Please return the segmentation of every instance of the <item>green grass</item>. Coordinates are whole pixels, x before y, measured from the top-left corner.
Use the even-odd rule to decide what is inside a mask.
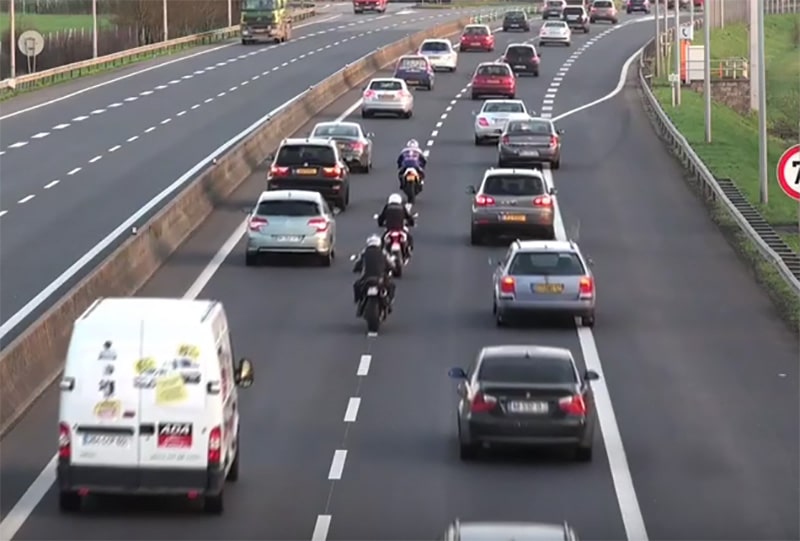
[[[61,30],[76,29],[84,29],[91,30],[92,26],[92,19],[91,15],[45,15],[23,14],[18,13],[16,16],[16,27],[19,29],[34,29],[44,34]],[[9,28],[10,24],[9,18],[7,13],[0,13],[0,32],[7,32]],[[98,24],[103,27],[110,27],[112,22],[106,17],[98,17]]]

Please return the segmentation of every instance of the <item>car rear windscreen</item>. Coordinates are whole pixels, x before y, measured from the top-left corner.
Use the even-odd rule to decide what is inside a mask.
[[[512,46],[508,48],[506,52],[506,56],[513,58],[529,58],[535,55],[535,49],[531,46],[525,46],[521,45],[519,46]]]
[[[525,113],[524,107],[521,103],[509,102],[496,102],[492,103],[486,103],[482,111],[484,113]]]
[[[409,70],[423,70],[427,69],[427,61],[423,58],[406,58],[399,61],[398,69]]]
[[[481,36],[489,34],[487,27],[467,27],[464,31],[464,35],[477,36]]]
[[[355,126],[339,125],[326,125],[324,126],[320,126],[315,129],[312,135],[315,137],[347,137],[354,138],[359,137],[359,131]]]
[[[440,42],[429,42],[423,44],[420,50],[424,52],[446,52],[450,50],[450,47],[446,43]]]
[[[270,200],[259,202],[256,213],[260,216],[278,216],[301,217],[313,217],[321,214],[318,204],[312,201],[292,200]]]
[[[543,356],[534,356],[530,357],[506,355],[493,355],[484,358],[479,371],[478,380],[482,382],[536,384],[558,384],[577,383],[577,377],[571,363],[563,359],[556,359]]]
[[[585,274],[584,267],[576,254],[569,252],[521,252],[517,253],[509,266],[508,275],[523,276],[581,276]]]
[[[506,77],[511,76],[510,70],[507,66],[497,65],[492,65],[490,66],[482,66],[478,68],[477,73],[478,76],[493,77]]]
[[[583,8],[581,7],[566,7],[564,10],[564,14],[569,15],[579,15],[583,14]]]
[[[525,14],[522,12],[509,12],[505,14],[505,19],[512,20],[521,20],[525,18]]]
[[[551,127],[549,123],[550,122],[533,120],[529,121],[524,120],[520,121],[513,121],[508,123],[506,133],[509,135],[551,135]]]
[[[336,165],[336,157],[333,149],[327,146],[317,145],[288,145],[282,147],[279,152],[276,160],[275,165],[292,167],[306,165],[328,167],[332,167]]]
[[[552,0],[547,2],[546,6],[549,8],[561,8],[563,5],[561,0]]]
[[[601,0],[599,1],[595,1],[593,4],[594,7],[599,8],[612,8],[613,6],[612,2],[608,0]]]
[[[398,81],[372,81],[369,87],[371,90],[382,91],[398,91],[402,90],[402,84]]]
[[[542,195],[545,193],[544,182],[539,177],[527,175],[502,175],[498,174],[490,177],[485,181],[482,192],[487,195],[498,196],[531,196]]]
[[[565,26],[566,25],[562,22],[553,21],[549,22],[546,22],[544,25],[545,28],[564,28]]]

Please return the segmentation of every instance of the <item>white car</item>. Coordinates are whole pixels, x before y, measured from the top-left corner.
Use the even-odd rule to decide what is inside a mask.
[[[547,45],[553,43],[565,44],[567,46],[571,46],[572,32],[568,25],[565,21],[545,21],[540,30],[539,39],[540,46]]]
[[[474,139],[475,145],[481,145],[486,141],[497,140],[502,133],[506,124],[510,120],[514,120],[519,119],[524,120],[530,118],[531,114],[521,100],[515,99],[489,99],[484,102],[481,109],[476,116],[474,127]]]
[[[363,118],[368,118],[376,114],[391,114],[410,119],[413,113],[414,99],[404,80],[396,78],[376,78],[371,80],[364,90],[362,97],[361,114]]]
[[[434,69],[447,70],[453,73],[456,69],[458,60],[458,54],[449,40],[445,39],[426,39],[419,47],[418,54],[426,56]]]

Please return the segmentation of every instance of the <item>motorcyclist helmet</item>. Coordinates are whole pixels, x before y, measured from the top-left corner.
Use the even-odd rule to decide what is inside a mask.
[[[419,148],[419,144],[417,140],[413,139],[412,139],[407,142],[406,147],[412,149],[417,149]]]
[[[366,246],[369,247],[380,247],[382,244],[381,238],[377,235],[373,235],[375,234],[369,236],[366,240]]]
[[[402,204],[403,200],[402,196],[396,193],[391,195],[390,195],[387,201],[388,206],[389,205],[396,204]]]

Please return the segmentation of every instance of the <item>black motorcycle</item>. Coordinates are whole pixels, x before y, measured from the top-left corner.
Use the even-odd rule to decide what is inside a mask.
[[[416,196],[422,191],[422,184],[420,172],[415,167],[407,167],[399,171],[399,176],[402,190],[406,196],[408,203],[413,204],[415,203]]]
[[[371,333],[378,333],[381,324],[388,315],[389,301],[387,288],[382,285],[380,278],[368,278],[363,285],[363,291],[357,307],[357,316],[363,318],[367,324],[367,331]],[[351,256],[351,261],[356,259],[356,256]]]

